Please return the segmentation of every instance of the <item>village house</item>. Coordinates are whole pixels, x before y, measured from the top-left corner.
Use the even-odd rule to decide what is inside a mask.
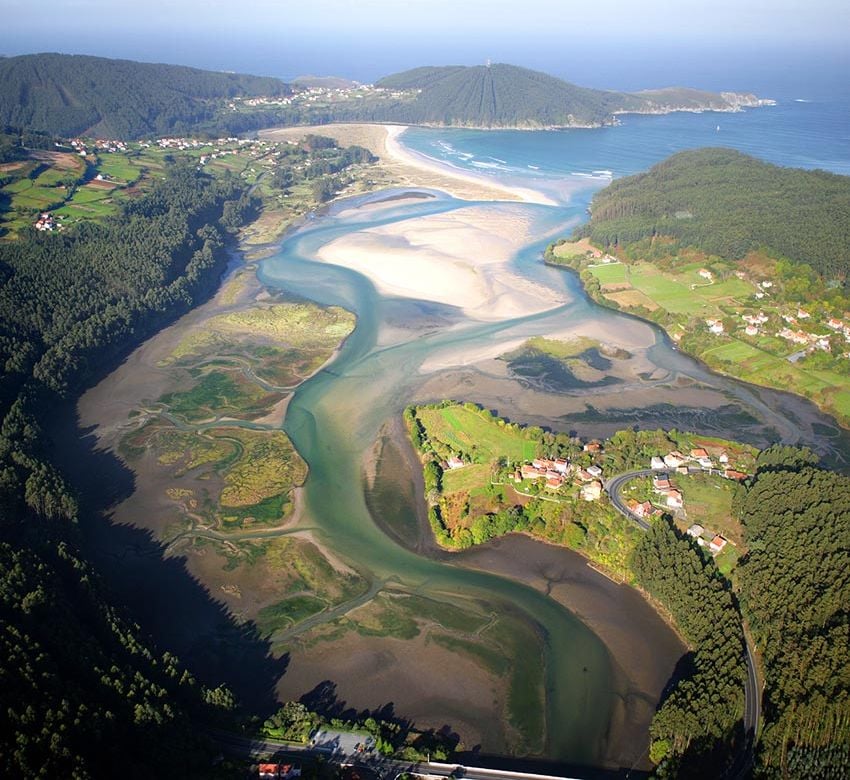
[[[777,336],[796,344],[805,345],[809,343],[809,335],[801,331],[792,331],[788,328],[784,328],[776,333]]]
[[[759,333],[759,328],[753,325],[748,325],[745,329],[745,334],[749,336],[757,336]]]
[[[301,776],[301,769],[300,765],[294,764],[272,763],[260,763],[258,766],[258,777],[262,780],[290,780],[293,778]]]
[[[718,461],[722,464],[728,464],[729,459],[727,453],[723,452],[721,452],[718,457]]]
[[[709,543],[709,550],[715,555],[722,551],[722,549],[726,546],[727,542],[725,538],[718,534],[716,534]]]
[[[681,509],[684,505],[683,497],[680,491],[675,489],[671,489],[666,492],[666,504],[668,508],[675,509]]]
[[[663,493],[672,488],[672,484],[666,474],[659,474],[653,478],[653,488],[656,493]]]
[[[708,453],[705,449],[701,448],[695,448],[690,451],[690,457],[697,460],[708,457]]]
[[[698,271],[699,276],[709,281],[713,281],[713,276],[712,272],[707,269],[703,268]]]
[[[632,514],[639,518],[645,518],[651,516],[655,511],[650,501],[638,502],[634,499],[630,499],[627,503],[627,507]]]
[[[710,332],[716,335],[720,335],[724,333],[724,326],[722,321],[714,319],[706,319],[705,322]]]
[[[600,500],[602,493],[602,484],[597,481],[593,481],[582,486],[581,493],[582,498],[586,501],[591,501]]]
[[[695,539],[699,539],[701,537],[705,530],[703,526],[699,524],[692,524],[686,531],[687,534]]]
[[[602,453],[603,451],[601,443],[595,441],[591,441],[583,446],[583,451],[594,454]]]
[[[563,477],[555,475],[556,476],[547,476],[545,486],[550,489],[553,489],[557,490],[561,488],[563,484]]]
[[[602,477],[602,469],[598,466],[592,465],[587,467],[586,471],[594,477]]]
[[[650,468],[653,470],[663,470],[667,467],[664,461],[660,456],[652,456],[650,463]]]
[[[725,478],[737,481],[742,481],[746,479],[747,475],[743,473],[733,469],[726,469],[723,475]]]
[[[561,474],[567,474],[569,470],[570,464],[568,460],[563,458],[557,458],[554,462],[554,469]]]
[[[465,465],[463,460],[456,456],[452,456],[447,459],[446,463],[448,468],[452,470],[461,468]]]
[[[578,469],[577,474],[578,478],[583,482],[589,482],[594,480],[594,476],[586,469]]]
[[[520,471],[522,478],[527,479],[536,479],[545,476],[545,472],[530,464],[522,464]]]
[[[687,460],[683,454],[677,451],[673,451],[664,456],[663,461],[667,468],[676,469],[685,464]]]
[[[810,318],[810,314],[804,310],[799,308],[798,307],[797,313],[797,317],[800,319],[806,319]]]
[[[48,212],[40,213],[39,219],[34,224],[35,229],[42,232],[46,231],[51,232],[59,227],[60,227],[54,218],[53,215]]]
[[[844,329],[844,324],[841,320],[834,318],[830,318],[827,322],[827,326],[832,329],[838,331]]]

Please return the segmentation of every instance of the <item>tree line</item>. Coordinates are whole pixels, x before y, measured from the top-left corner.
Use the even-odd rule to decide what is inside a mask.
[[[0,384],[0,676],[4,692],[0,718],[0,773],[11,778],[47,774],[85,778],[119,774],[142,777],[218,773],[210,765],[211,745],[190,726],[190,718],[213,722],[234,708],[233,696],[225,689],[205,689],[173,656],[155,651],[131,620],[111,604],[97,573],[79,551],[75,521],[79,511],[75,495],[50,460],[51,445],[42,426],[59,399],[73,395],[103,367],[195,303],[211,287],[226,264],[226,214],[233,226],[252,212],[253,204],[242,183],[231,177],[214,179],[187,165],[177,165],[145,195],[126,204],[118,215],[99,224],[84,223],[66,232],[49,235],[31,233],[0,245],[0,356],[4,369]]]

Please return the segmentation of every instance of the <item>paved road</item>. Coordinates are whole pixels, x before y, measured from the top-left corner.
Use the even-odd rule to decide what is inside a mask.
[[[747,677],[745,683],[745,705],[744,716],[745,746],[725,776],[734,780],[744,776],[749,769],[753,759],[753,751],[758,734],[761,710],[761,693],[759,689],[753,650],[748,633],[744,627],[746,654]],[[649,469],[645,469],[625,473],[606,480],[605,487],[613,506],[622,514],[633,521],[646,531],[650,529],[650,524],[643,518],[638,517],[629,511],[621,497],[620,493],[624,485],[633,479],[650,476],[659,472]]]
[[[251,739],[229,732],[212,729],[207,733],[228,753],[249,757],[274,754],[296,757],[331,758],[342,766],[351,765],[370,770],[383,780],[392,780],[402,773],[413,773],[438,777],[457,777],[466,780],[581,780],[564,776],[533,774],[434,762],[418,762],[400,761],[377,755],[349,754],[319,749],[303,745],[267,739]]]
[[[605,481],[604,486],[614,507],[622,514],[636,523],[645,531],[650,530],[650,523],[644,518],[639,517],[628,510],[620,494],[622,489],[625,484],[633,479],[643,477],[649,477],[659,472],[649,469],[630,472],[613,477]]]

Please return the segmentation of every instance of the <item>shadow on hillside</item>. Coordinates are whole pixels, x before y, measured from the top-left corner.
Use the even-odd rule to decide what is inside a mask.
[[[125,606],[144,633],[150,635],[159,651],[172,651],[201,682],[209,686],[227,684],[247,710],[264,717],[276,710],[275,685],[288,666],[288,655],[277,659],[271,655],[269,642],[260,637],[253,623],[239,624],[224,605],[213,598],[208,589],[191,575],[182,556],[164,557],[165,548],[149,531],[131,526],[113,524],[108,518],[109,510],[130,496],[134,489],[134,475],[111,453],[96,449],[97,441],[92,430],[79,430],[74,403],[57,410],[50,427],[55,446],[53,458],[80,494],[80,517],[81,545],[86,556],[101,574],[116,603]]]

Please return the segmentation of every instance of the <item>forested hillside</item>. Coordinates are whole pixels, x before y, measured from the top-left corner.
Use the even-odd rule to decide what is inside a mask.
[[[750,251],[762,249],[773,255],[808,264],[827,279],[844,279],[850,266],[850,178],[825,172],[782,168],[729,149],[711,148],[678,153],[641,174],[619,179],[593,197],[590,221],[578,231],[600,246],[625,245],[653,236],[670,236],[682,247],[692,247],[728,259],[740,259]]]
[[[125,205],[119,215],[100,224],[88,223],[62,234],[33,234],[0,244],[0,358],[4,366],[0,399],[0,676],[5,698],[0,718],[0,773],[7,777],[46,775],[77,777],[211,775],[209,748],[199,751],[187,725],[191,714],[208,721],[216,708],[233,704],[227,691],[204,691],[173,657],[152,652],[138,629],[110,604],[93,570],[77,550],[77,500],[50,461],[50,448],[39,423],[58,398],[76,392],[92,372],[192,305],[215,280],[225,261],[223,220],[235,226],[251,207],[239,180],[228,178],[217,180],[181,164],[144,196]]]
[[[600,124],[610,120],[614,111],[639,107],[641,100],[622,93],[581,88],[546,74],[510,65],[497,64],[490,66],[476,66],[422,67],[384,78],[376,86],[391,89],[420,91],[414,100],[382,108],[383,112],[394,121],[469,126],[521,126],[535,127],[580,124]]]
[[[693,649],[677,670],[680,681],[663,701],[651,725],[651,757],[655,762],[664,761],[665,777],[717,777],[739,747],[742,736],[738,725],[743,713],[744,695],[744,641],[739,615],[728,587],[711,559],[704,556],[691,538],[681,536],[670,524],[657,520],[637,545],[632,558],[632,566],[638,583],[671,613],[677,625]]]
[[[130,139],[150,134],[179,134],[211,119],[216,115],[217,100],[239,96],[277,96],[290,94],[290,86],[277,79],[208,71],[179,66],[143,63],[79,55],[36,54],[0,59],[0,124],[43,131],[65,137],[84,135]]]
[[[739,508],[750,550],[740,567],[742,608],[762,654],[765,677],[764,717],[765,723],[759,746],[759,758],[766,777],[780,774],[794,778],[842,778],[850,775],[850,478],[818,468],[809,453],[779,446],[762,452],[754,481],[741,499]]]
[[[760,104],[754,96],[707,93],[678,88],[631,94],[579,87],[543,73],[509,65],[425,67],[386,77],[373,88],[361,90],[343,80],[312,78],[292,86],[277,79],[77,55],[39,54],[0,59],[0,125],[38,130],[65,137],[81,135],[130,139],[153,135],[176,135],[198,132],[233,134],[272,126],[353,121],[365,121],[485,127],[599,126],[613,121],[619,112],[663,113],[678,110],[736,110],[742,106]]]

